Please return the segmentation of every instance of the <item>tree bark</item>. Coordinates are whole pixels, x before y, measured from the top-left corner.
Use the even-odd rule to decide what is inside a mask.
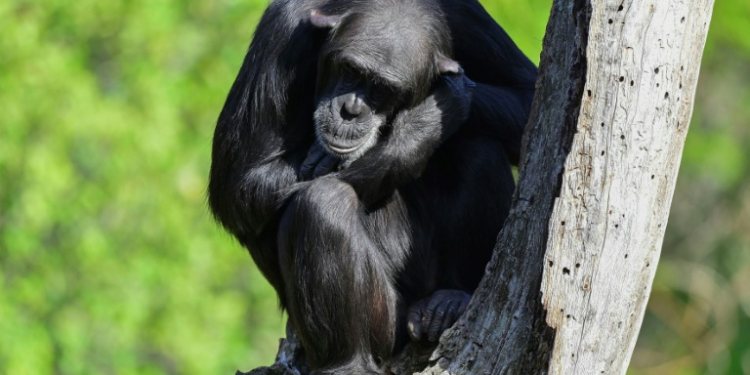
[[[545,271],[542,284],[543,302],[548,312],[547,323],[556,329],[553,359],[549,374],[624,374],[637,340],[660,253],[683,148],[691,116],[700,63],[714,1],[710,0],[620,0],[594,2],[587,55],[588,70],[577,130],[570,155],[566,160],[560,195],[555,204],[550,222]]]
[[[514,202],[485,275],[464,316],[441,337],[440,344],[427,361],[417,350],[410,349],[390,367],[394,373],[447,374],[625,374],[637,338],[660,252],[684,142],[690,120],[702,53],[714,0],[554,0],[544,42],[537,91],[524,141],[524,150]],[[303,374],[296,361],[300,347],[291,336],[283,345],[274,367],[255,370],[252,374]]]

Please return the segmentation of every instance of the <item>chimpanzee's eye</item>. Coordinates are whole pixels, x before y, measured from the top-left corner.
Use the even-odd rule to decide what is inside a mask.
[[[352,87],[356,84],[357,80],[357,76],[353,69],[349,66],[344,66],[342,69],[341,76],[342,74],[341,81],[343,86],[349,88],[347,87]]]
[[[374,83],[371,88],[370,96],[375,103],[378,103],[385,99],[390,91],[387,86],[380,83]]]

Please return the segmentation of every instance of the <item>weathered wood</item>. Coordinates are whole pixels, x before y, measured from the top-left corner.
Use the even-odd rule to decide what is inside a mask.
[[[593,1],[587,53],[588,71],[577,131],[565,168],[560,197],[556,200],[549,226],[548,248],[542,289],[548,324],[557,329],[550,374],[625,374],[638,336],[659,257],[684,143],[690,120],[701,58],[713,7],[714,0],[609,0]]]
[[[286,338],[280,340],[279,347],[275,362],[270,366],[257,368],[247,373],[237,372],[236,375],[304,375],[308,373],[307,363],[306,362],[303,349],[300,342],[290,325],[288,323],[286,333]]]
[[[699,65],[714,0],[555,0],[545,37],[536,96],[524,142],[524,154],[512,208],[484,278],[464,316],[445,333],[422,374],[625,374],[638,334],[659,255],[696,88]],[[274,367],[255,370],[254,374],[306,374],[304,366],[297,361],[302,349],[292,336],[283,345]],[[422,353],[411,348],[390,367],[398,375],[424,367]]]

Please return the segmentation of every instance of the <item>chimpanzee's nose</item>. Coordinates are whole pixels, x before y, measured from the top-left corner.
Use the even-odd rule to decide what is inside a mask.
[[[352,117],[356,117],[362,114],[364,105],[363,100],[354,94],[348,94],[343,107],[346,113]]]

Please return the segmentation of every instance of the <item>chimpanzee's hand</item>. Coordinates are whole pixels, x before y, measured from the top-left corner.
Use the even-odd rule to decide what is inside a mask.
[[[414,304],[409,309],[407,318],[408,324],[408,332],[413,341],[420,341],[437,342],[443,332],[452,326],[465,310],[471,298],[469,294],[460,290],[437,290],[433,295]]]
[[[473,93],[476,84],[470,79],[463,74],[463,69],[460,69],[460,73],[450,74],[443,74],[432,92],[432,98],[435,99],[437,107],[441,109],[440,113],[441,117],[437,123],[441,124],[444,139],[453,134],[465,121],[469,117]]]
[[[470,102],[476,83],[467,77],[466,77],[462,68],[461,67],[458,74],[445,74],[440,77],[451,91],[454,97],[461,101]]]
[[[311,180],[329,173],[338,170],[342,164],[342,161],[339,157],[329,154],[317,139],[311,147],[307,155],[300,168],[300,177],[304,180]]]

